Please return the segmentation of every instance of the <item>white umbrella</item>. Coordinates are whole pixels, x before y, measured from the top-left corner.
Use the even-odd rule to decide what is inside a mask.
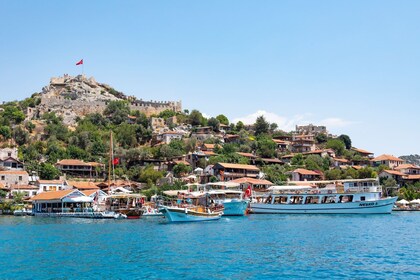
[[[401,200],[396,202],[396,204],[409,204],[409,202],[407,200],[403,199]]]
[[[420,199],[416,199],[411,201],[410,200],[410,204],[420,204]]]

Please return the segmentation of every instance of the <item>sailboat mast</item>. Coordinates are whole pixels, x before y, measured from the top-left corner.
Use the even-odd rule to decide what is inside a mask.
[[[108,194],[112,193],[111,192],[110,186],[111,174],[111,166],[113,163],[113,146],[112,131],[110,131],[110,148],[109,152],[110,152],[109,158],[108,171]]]

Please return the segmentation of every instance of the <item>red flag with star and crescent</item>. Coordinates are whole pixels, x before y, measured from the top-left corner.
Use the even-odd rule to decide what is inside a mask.
[[[83,63],[83,59],[80,60],[80,61],[75,64],[77,65],[82,65]]]

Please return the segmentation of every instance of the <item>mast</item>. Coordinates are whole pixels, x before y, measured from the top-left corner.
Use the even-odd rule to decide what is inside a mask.
[[[108,169],[108,194],[112,193],[111,192],[110,186],[111,174],[111,166],[113,163],[113,144],[112,131],[110,131],[110,151]]]

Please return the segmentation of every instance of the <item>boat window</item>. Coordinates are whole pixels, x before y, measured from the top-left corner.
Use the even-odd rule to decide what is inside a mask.
[[[315,204],[319,203],[319,197],[317,196],[307,196],[305,202],[305,204]]]
[[[361,196],[361,201],[365,201],[366,199],[366,197],[365,196]]]
[[[353,200],[353,195],[343,195],[345,196],[340,196],[339,201],[340,202],[344,203],[348,202],[352,202]]]
[[[303,198],[303,196],[291,196],[290,199],[290,204],[302,204]]]
[[[335,203],[335,198],[337,197],[333,196],[325,196],[322,198],[322,202],[320,203]]]

